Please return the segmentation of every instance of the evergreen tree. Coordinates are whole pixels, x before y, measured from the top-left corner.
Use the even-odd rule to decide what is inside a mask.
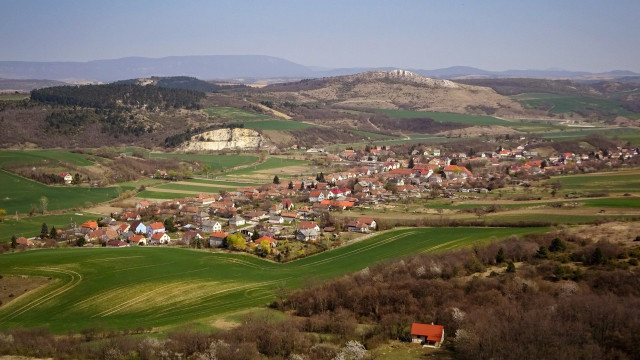
[[[500,247],[496,256],[496,263],[499,264],[503,263],[505,260],[505,253],[503,248],[501,247]]]
[[[408,167],[410,169],[414,168],[415,164],[414,165],[414,160],[412,157],[409,162]]]
[[[49,232],[49,231],[48,227],[46,223],[43,223],[41,227],[41,231],[40,236],[42,238],[46,238],[48,236]]]
[[[543,259],[547,259],[548,257],[548,252],[546,247],[542,246],[540,246],[540,247],[536,253],[535,256],[537,258]]]
[[[50,234],[49,232],[49,237],[52,239],[57,239],[57,231],[54,225],[51,229]]]
[[[291,190],[294,188],[294,185],[292,181],[290,181],[288,185],[288,189]]]
[[[260,235],[258,231],[254,229],[254,232],[252,233],[251,240],[254,241],[260,238]]]
[[[552,252],[563,251],[566,249],[566,245],[561,239],[557,238],[555,238],[552,242],[549,248],[550,251]]]
[[[514,273],[516,272],[516,268],[513,262],[509,260],[506,270],[507,273]]]
[[[15,233],[13,236],[12,234],[11,241],[11,248],[14,248],[15,249],[17,245],[17,239]]]
[[[278,176],[276,174],[273,179],[273,183],[276,184],[280,184],[280,181]]]

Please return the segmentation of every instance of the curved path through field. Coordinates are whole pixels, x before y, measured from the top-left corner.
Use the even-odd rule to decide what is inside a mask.
[[[59,249],[42,250],[0,255],[0,274],[51,276],[57,279],[48,285],[24,295],[0,308],[0,328],[47,326],[56,332],[78,331],[95,326],[119,329],[145,327],[166,327],[191,322],[200,322],[208,325],[232,313],[267,304],[275,299],[278,291],[297,288],[311,281],[319,281],[363,269],[382,262],[417,253],[440,251],[482,241],[544,230],[540,228],[410,228],[390,231],[332,250],[284,264],[276,263],[245,255],[177,248],[142,247],[125,248]]]

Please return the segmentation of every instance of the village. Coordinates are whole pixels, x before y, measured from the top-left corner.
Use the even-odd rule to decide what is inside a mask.
[[[421,199],[468,197],[473,193],[488,193],[507,186],[528,187],[531,182],[557,175],[596,171],[634,162],[640,157],[639,148],[621,148],[589,153],[556,153],[544,158],[532,151],[525,150],[527,144],[523,143],[512,149],[497,147],[495,151],[470,154],[459,152],[446,152],[434,147],[417,147],[405,156],[393,152],[390,146],[368,146],[363,150],[346,149],[337,154],[330,154],[321,149],[308,149],[305,153],[332,162],[333,167],[347,170],[318,174],[314,177],[282,181],[276,176],[271,183],[218,193],[203,193],[196,196],[164,201],[140,200],[134,206],[105,217],[49,232],[44,230],[40,237],[11,239],[14,245],[22,248],[44,246],[47,240],[65,242],[69,245],[119,247],[161,245],[188,246],[196,248],[224,248],[237,251],[247,251],[279,261],[286,261],[341,245],[343,239],[350,240],[361,234],[369,234],[379,229],[375,213],[364,216],[358,213],[359,209],[379,209],[384,205]],[[68,185],[74,180],[70,174],[64,172],[61,176]],[[166,176],[164,170],[157,170],[155,176]]]

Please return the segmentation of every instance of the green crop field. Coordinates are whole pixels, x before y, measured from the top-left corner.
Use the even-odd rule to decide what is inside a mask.
[[[136,198],[147,199],[154,199],[163,200],[178,199],[190,197],[194,197],[193,193],[165,192],[146,190],[136,194]]]
[[[23,164],[27,164],[35,162],[39,162],[44,160],[65,162],[79,166],[86,166],[94,164],[89,159],[92,157],[85,154],[74,153],[63,150],[27,150],[23,151],[11,150],[4,150],[0,151],[0,165],[13,162]]]
[[[256,121],[244,122],[243,124],[245,128],[263,130],[293,130],[304,129],[315,126],[311,124],[289,120],[263,120],[261,121]]]
[[[264,172],[264,171],[277,169],[285,167],[294,166],[307,165],[309,161],[303,160],[290,159],[271,157],[262,163],[256,165],[250,166],[240,169],[231,171],[225,174],[230,176],[237,175],[247,175],[252,174],[258,172]]]
[[[203,110],[206,114],[217,117],[230,119],[243,121],[262,120],[271,119],[271,117],[266,115],[251,112],[231,107],[211,107]]]
[[[341,248],[285,264],[274,263],[250,256],[170,248],[141,247],[113,249],[106,248],[38,250],[0,255],[0,274],[50,277],[55,279],[45,286],[22,296],[0,308],[0,328],[45,326],[58,333],[77,332],[90,327],[100,326],[106,328],[167,327],[188,323],[210,324],[212,319],[223,317],[231,313],[265,305],[274,300],[278,289],[299,287],[312,281],[317,281],[356,271],[380,262],[416,253],[440,251],[511,235],[545,231],[541,228],[416,228],[391,231]]]
[[[240,188],[264,185],[263,183],[255,182],[240,182],[230,181],[214,180],[197,178],[195,179],[191,179],[183,180],[183,182],[198,184],[207,184],[218,185],[226,187],[231,187]]]
[[[463,114],[423,111],[376,109],[375,111],[381,112],[395,118],[430,118],[442,123],[456,123],[470,125],[493,125],[512,126],[514,123],[489,116]]]
[[[208,164],[212,170],[217,171],[224,170],[238,166],[248,165],[257,161],[259,157],[248,155],[225,155],[193,154],[162,153],[151,153],[151,158],[172,158],[187,161],[197,161],[204,164]]]
[[[627,170],[623,171],[602,173],[597,173],[581,175],[573,175],[553,177],[546,183],[553,183],[557,181],[561,183],[563,192],[569,192],[573,191],[580,192],[611,192],[613,193],[640,192],[640,170]]]
[[[537,107],[543,105],[551,105],[550,113],[555,114],[567,113],[578,110],[597,109],[615,115],[627,116],[634,118],[638,118],[640,114],[632,112],[622,108],[620,101],[613,99],[608,99],[550,94],[544,93],[525,93],[511,97],[529,107]]]
[[[640,198],[636,197],[627,197],[623,198],[606,198],[590,199],[579,201],[587,206],[592,207],[602,207],[619,208],[636,209],[640,208]]]
[[[79,207],[83,207],[89,204],[101,203],[118,197],[120,192],[124,190],[133,189],[133,187],[118,187],[96,188],[64,186],[49,186],[27,179],[12,174],[5,171],[0,171],[0,208],[5,210],[10,214],[17,212],[22,213],[26,213],[30,211],[32,205],[40,206],[40,200],[44,195],[48,200],[48,205],[47,210],[51,211]]]
[[[164,189],[178,190],[187,191],[192,191],[206,193],[217,193],[221,190],[229,190],[230,188],[221,187],[205,186],[192,185],[178,184],[170,183],[155,187],[155,188]]]
[[[80,224],[88,220],[96,220],[104,215],[85,213],[78,214],[72,213],[65,213],[67,214],[37,216],[29,217],[22,216],[16,221],[14,216],[8,215],[0,224],[0,243],[9,242],[12,235],[30,237],[39,236],[42,223],[47,223],[49,230],[54,226],[58,229],[64,229],[69,227],[70,223]]]

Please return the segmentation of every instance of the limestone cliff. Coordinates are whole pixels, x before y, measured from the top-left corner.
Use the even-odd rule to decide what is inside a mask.
[[[273,147],[261,134],[254,130],[241,128],[236,128],[232,129],[221,129],[209,131],[192,137],[191,140],[185,143],[181,146],[180,150],[185,151],[213,151],[231,149],[250,150],[265,149],[269,149]]]

